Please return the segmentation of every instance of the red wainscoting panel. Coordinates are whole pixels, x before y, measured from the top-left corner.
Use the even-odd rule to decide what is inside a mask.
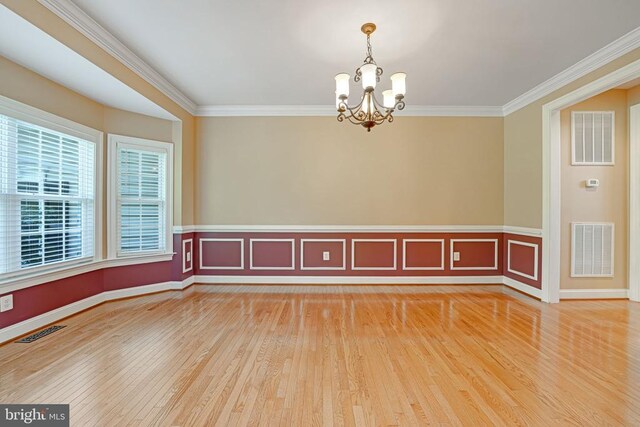
[[[176,253],[172,261],[172,273],[171,280],[180,281],[187,279],[193,275],[195,264],[197,257],[194,244],[195,240],[195,233],[185,233],[183,234],[174,234],[174,239],[173,248]],[[191,259],[190,263],[186,261],[187,253],[189,250],[191,253]],[[189,263],[192,268],[185,271],[185,265],[188,269]]]
[[[152,284],[164,283],[170,281],[172,276],[172,261],[166,262],[159,262],[108,268],[103,270],[104,291],[108,291]],[[180,259],[174,256],[174,260],[177,258],[180,263]]]
[[[482,270],[497,271],[500,269],[499,260],[499,251],[500,253],[499,239],[477,239],[465,238],[463,239],[452,239],[450,243],[451,247],[451,270]],[[455,252],[460,254],[460,258],[457,262],[454,256]]]
[[[403,270],[445,270],[445,239],[403,239],[403,257],[404,261]]]
[[[50,282],[11,292],[13,294],[14,308],[9,311],[0,313],[0,328],[6,327],[92,296],[103,293],[103,270],[94,271],[63,279]]]
[[[397,239],[352,239],[352,270],[396,270],[396,253]]]
[[[250,269],[255,270],[259,269],[266,270],[295,270],[295,239],[270,239],[262,238],[260,239],[250,239],[249,243],[250,247]]]
[[[508,249],[509,253],[508,258],[508,270],[515,274],[527,276],[533,280],[537,280],[537,245],[530,244],[516,241],[508,240]]]
[[[200,260],[200,269],[205,270],[236,269],[244,269],[244,239],[232,238],[202,238],[199,240],[200,244],[199,256]]]
[[[504,237],[504,246],[503,251],[505,255],[505,263],[503,275],[536,288],[541,289],[542,247],[542,241],[540,237],[536,237],[510,234],[506,233]]]
[[[186,239],[182,241],[182,252],[183,274],[193,270],[193,239]]]
[[[346,270],[346,239],[301,239],[300,242],[301,249],[300,254],[301,270]],[[324,260],[323,255],[327,251],[329,255],[329,260]]]

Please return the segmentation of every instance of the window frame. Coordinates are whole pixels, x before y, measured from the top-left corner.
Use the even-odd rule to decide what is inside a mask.
[[[107,215],[108,219],[107,234],[107,251],[109,259],[128,259],[157,257],[159,261],[163,261],[167,257],[173,257],[173,191],[174,181],[173,160],[174,150],[173,143],[115,134],[108,134],[107,138],[108,152],[108,183],[107,187],[108,207]],[[166,168],[165,199],[165,246],[164,250],[121,253],[118,246],[118,239],[120,231],[118,227],[118,187],[119,183],[118,168],[118,149],[121,145],[133,149],[165,152],[167,161]]]
[[[86,141],[93,145],[94,151],[94,160],[93,169],[94,177],[93,202],[94,206],[93,219],[93,255],[26,268],[5,273],[0,276],[0,285],[23,279],[28,279],[70,269],[79,266],[96,262],[103,259],[103,247],[102,234],[103,224],[102,217],[103,207],[102,203],[103,197],[103,132],[3,96],[0,96],[0,114],[76,138]]]

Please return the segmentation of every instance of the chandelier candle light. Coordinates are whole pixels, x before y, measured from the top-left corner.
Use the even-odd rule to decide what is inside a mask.
[[[392,113],[396,110],[403,110],[405,106],[404,98],[406,91],[406,74],[401,72],[391,75],[392,89],[382,92],[383,101],[381,105],[375,95],[376,84],[380,81],[380,77],[383,73],[382,67],[378,67],[372,56],[372,51],[370,39],[371,34],[375,31],[376,25],[372,23],[366,23],[360,29],[367,37],[367,55],[362,66],[356,69],[354,79],[356,83],[361,81],[364,92],[360,101],[356,106],[352,107],[348,105],[350,75],[346,73],[340,73],[335,76],[336,86],[336,105],[338,113],[337,119],[340,123],[346,119],[352,123],[363,126],[369,133],[374,126],[394,120]]]

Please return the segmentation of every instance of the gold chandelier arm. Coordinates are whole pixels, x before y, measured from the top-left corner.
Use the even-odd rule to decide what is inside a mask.
[[[362,111],[362,107],[365,97],[363,97],[359,103],[355,107],[351,107],[344,101],[340,102],[338,106],[339,108],[340,115],[344,116],[344,118],[354,117],[358,117]],[[344,113],[349,112],[349,115]],[[338,120],[341,121],[343,120]]]
[[[401,111],[405,106],[404,97],[398,96],[393,108],[387,108],[379,102],[375,95],[375,91],[370,91],[365,94],[371,97],[371,106],[372,110],[367,112],[362,109],[367,96],[363,96],[359,103],[354,107],[349,107],[347,103],[343,101],[339,105],[339,114],[337,118],[340,122],[347,120],[353,124],[363,125],[367,123],[373,123],[378,126],[386,121],[390,123],[394,121],[393,113],[396,109]]]
[[[392,113],[388,112],[385,114],[384,115],[378,111],[376,111],[372,118],[373,118],[373,121],[378,125],[382,124],[387,118],[391,116],[391,114]]]
[[[378,101],[375,95],[375,91],[370,93],[372,94],[371,95],[373,102],[376,111],[385,110],[385,111],[388,110],[385,106]]]
[[[376,110],[374,114],[374,118],[377,124],[381,124],[385,121],[392,121],[392,114],[395,110],[398,103],[397,101],[393,108],[387,108],[383,106],[385,105],[380,104],[376,97],[375,98],[375,93],[372,93],[373,97],[374,104],[376,105]],[[380,112],[384,110],[384,113]],[[391,120],[388,119],[391,118]]]
[[[340,112],[336,119],[340,122],[343,122],[346,118],[350,123],[355,124],[360,124],[364,121],[363,114],[364,114],[361,110],[353,109],[347,109],[341,112]],[[345,114],[348,110],[349,114]]]
[[[362,120],[355,119],[353,115],[346,118],[350,121],[350,123],[354,124],[359,125],[362,123]]]

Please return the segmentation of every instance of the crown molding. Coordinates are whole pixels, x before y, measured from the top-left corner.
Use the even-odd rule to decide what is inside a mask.
[[[62,19],[149,83],[193,116],[196,110],[196,104],[155,70],[135,54],[70,0],[37,0],[44,6]]]
[[[466,116],[477,117],[503,117],[503,107],[499,106],[439,106],[417,105],[408,105],[405,110],[403,110],[401,114],[407,116],[438,116],[440,117],[459,116],[468,117]]]
[[[561,72],[504,105],[503,110],[503,115],[506,116],[532,103],[580,78],[633,50],[640,47],[640,26]]]
[[[336,110],[335,106],[327,105],[210,105],[206,106],[197,106],[195,113],[196,116],[216,117],[231,117],[236,116],[240,117],[263,116],[332,116],[336,114]]]
[[[332,105],[211,105],[209,106],[198,106],[194,115],[208,117],[240,117],[263,116],[267,117],[278,116],[337,116],[336,107]],[[457,106],[407,106],[407,108],[398,114],[398,117],[403,116],[464,116],[487,117],[502,117],[503,113],[502,107],[498,106],[479,106],[475,107]]]

